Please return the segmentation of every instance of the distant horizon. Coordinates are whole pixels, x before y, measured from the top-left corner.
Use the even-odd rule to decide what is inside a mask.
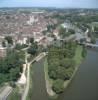
[[[6,8],[10,9],[8,8],[44,8],[55,9],[98,9],[98,8],[83,8],[75,7],[77,8],[73,7],[74,8],[70,7],[61,8],[59,7],[42,7],[38,6],[40,7],[35,6],[37,7],[32,7],[28,6],[28,7],[27,6],[25,7],[19,6],[21,7],[0,7],[0,9]]]
[[[89,8],[93,9],[94,7],[94,9],[98,8],[98,0],[0,0],[0,8],[4,8],[19,7],[34,7],[49,8],[83,8],[88,9],[86,8],[91,9]]]

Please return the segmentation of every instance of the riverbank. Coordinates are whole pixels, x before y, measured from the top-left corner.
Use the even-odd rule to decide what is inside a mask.
[[[52,86],[54,81],[53,80],[49,78],[48,71],[48,66],[47,59],[45,59],[44,66],[45,77],[46,83],[46,87],[48,95],[52,98],[57,98],[58,97],[58,93],[57,95],[52,89]],[[64,83],[64,89],[68,88],[66,87],[68,86],[75,75],[79,67],[79,66],[81,63],[83,59],[82,54],[81,56],[83,46],[82,48],[82,46],[78,46],[76,50],[76,53],[74,58],[73,59],[75,60],[76,64],[76,66],[73,73],[72,78],[71,76],[70,80],[66,80]]]
[[[33,72],[33,63],[30,68],[30,84],[29,91],[27,96],[27,100],[31,100],[33,91],[33,78],[32,80]]]
[[[75,75],[78,70],[79,66],[81,63],[83,59],[82,54],[81,56],[82,50],[82,46],[78,46],[76,51],[76,55],[75,55],[74,59],[76,63],[76,66],[72,76],[70,79],[71,80],[66,80],[64,83],[64,88],[68,88],[67,87],[71,82]]]
[[[49,78],[48,71],[48,67],[47,58],[45,58],[44,65],[44,71],[45,75],[46,87],[47,92],[49,96],[53,98],[57,98],[58,95],[52,90],[52,88],[53,80]]]

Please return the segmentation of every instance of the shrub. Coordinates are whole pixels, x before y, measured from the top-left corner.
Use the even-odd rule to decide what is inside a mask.
[[[64,90],[64,81],[60,79],[56,79],[58,80],[55,80],[52,87],[53,91],[57,93],[58,94],[63,92]]]

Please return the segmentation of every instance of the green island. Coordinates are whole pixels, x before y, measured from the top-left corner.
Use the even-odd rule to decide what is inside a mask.
[[[71,81],[77,71],[79,66],[81,63],[83,59],[86,55],[86,50],[84,46],[79,45],[78,46],[76,42],[67,42],[69,43],[65,43],[60,46],[61,47],[51,46],[49,49],[48,54],[45,60],[44,67],[45,75],[46,85],[47,91],[50,97],[55,98],[61,93],[64,91],[64,90],[68,85]]]

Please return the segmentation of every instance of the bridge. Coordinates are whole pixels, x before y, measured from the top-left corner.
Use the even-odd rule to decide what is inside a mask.
[[[30,64],[36,61],[37,62],[47,55],[47,53],[43,52],[41,53],[30,62]]]
[[[91,47],[98,48],[98,45],[97,44],[87,43],[81,43],[84,44],[86,46]]]

